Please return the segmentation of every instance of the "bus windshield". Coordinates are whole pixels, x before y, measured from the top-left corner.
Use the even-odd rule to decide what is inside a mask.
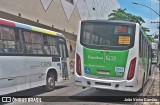
[[[123,50],[128,49],[132,47],[133,47],[134,43],[135,29],[135,24],[124,23],[120,23],[100,22],[84,22],[86,21],[82,22],[81,27],[80,43],[85,47],[96,49],[104,49],[119,50]]]

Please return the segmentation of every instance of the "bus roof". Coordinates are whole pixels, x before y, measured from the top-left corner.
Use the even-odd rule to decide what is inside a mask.
[[[32,31],[43,33],[56,36],[64,37],[65,36],[61,33],[49,30],[41,28],[34,26],[29,25],[21,23],[8,20],[0,18],[0,24],[6,25],[9,26],[21,28],[26,29]]]
[[[132,24],[136,24],[136,22],[132,22],[119,20],[81,20],[81,22],[107,22],[120,23]]]

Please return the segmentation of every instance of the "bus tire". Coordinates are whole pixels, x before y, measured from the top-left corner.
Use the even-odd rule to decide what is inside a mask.
[[[151,77],[152,71],[151,65],[149,71],[149,77],[150,75]]]
[[[55,87],[55,77],[53,73],[51,72],[49,72],[48,76],[47,74],[46,86],[46,90],[49,91],[53,91]]]
[[[149,67],[149,74],[147,75],[151,76],[152,71],[151,73],[152,67],[152,60],[153,59],[149,60],[149,65],[148,63]]]

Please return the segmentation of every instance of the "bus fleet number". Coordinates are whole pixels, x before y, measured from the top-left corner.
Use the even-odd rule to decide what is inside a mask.
[[[41,66],[44,67],[50,67],[51,66],[51,62],[41,62]]]

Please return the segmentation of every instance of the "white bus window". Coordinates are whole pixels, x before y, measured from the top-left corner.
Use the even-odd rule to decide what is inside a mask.
[[[56,55],[58,55],[58,50],[56,46],[50,46],[51,50],[51,54]]]
[[[43,37],[44,49],[45,54],[51,54],[51,52],[49,44],[49,40],[47,39],[49,39],[47,35],[45,36],[44,34]]]
[[[43,54],[42,47],[40,44],[33,44],[32,49],[33,47],[33,54]]]
[[[91,44],[95,44],[95,36],[96,35],[92,34],[90,39],[91,43]]]
[[[25,43],[32,43],[31,34],[30,32],[24,32],[24,39]]]
[[[17,53],[21,53],[22,51],[22,47],[20,35],[18,30],[13,31],[15,32],[15,46]]]
[[[0,53],[4,53],[5,52],[4,48],[5,50],[5,45],[1,39],[0,41]]]
[[[9,37],[10,35],[10,40],[15,40],[15,33],[13,29],[10,29],[10,33]]]
[[[86,43],[86,33],[85,29],[83,33],[84,35],[83,34],[84,43]]]
[[[88,44],[90,40],[90,33],[88,32],[86,32],[86,43]]]
[[[56,39],[54,37],[50,36],[48,36],[49,38],[49,43],[51,51],[51,54],[54,55],[58,55],[58,50],[56,44]]]
[[[5,39],[3,40],[7,39],[5,40],[10,39],[9,37],[10,33],[9,28],[3,27],[1,27],[1,39]]]
[[[32,44],[26,43],[25,42],[26,50],[27,55],[28,54],[32,54]]]
[[[102,38],[102,45],[105,45],[105,40],[106,39]]]
[[[56,45],[56,41],[54,37],[48,36],[49,38],[49,45]]]
[[[98,44],[98,36],[96,34],[95,39],[95,44]]]
[[[56,44],[56,39],[55,38],[51,36],[46,36],[48,35],[44,36],[46,35],[43,36],[44,50],[45,54],[55,55],[59,55],[58,50]]]
[[[108,40],[106,40],[106,45],[110,45],[110,41]]]
[[[45,55],[46,54],[51,54],[50,47],[45,45],[44,48]]]
[[[25,32],[27,31],[23,32],[24,36],[24,40],[25,44],[24,42],[26,49],[26,53],[29,54],[43,54],[42,43],[41,35],[37,33],[27,32]]]
[[[25,44],[24,42],[25,46],[26,53],[31,54],[32,52],[32,44],[31,33],[29,32],[25,32],[23,33],[24,35],[24,40]]]
[[[41,35],[36,33],[31,33],[33,41],[33,43],[42,44],[42,42]]]
[[[100,37],[100,40],[99,42],[102,46],[102,37]]]
[[[0,27],[0,31],[1,35],[0,39],[3,46],[3,52],[0,53],[5,53],[14,54],[21,53],[22,49],[20,42],[20,38],[18,37],[20,37],[18,33],[18,30],[6,27]]]
[[[93,41],[92,34],[90,34],[89,43],[92,44],[93,44]]]
[[[42,43],[41,35],[36,33],[31,33],[32,39],[33,55],[34,54],[43,54]]]

